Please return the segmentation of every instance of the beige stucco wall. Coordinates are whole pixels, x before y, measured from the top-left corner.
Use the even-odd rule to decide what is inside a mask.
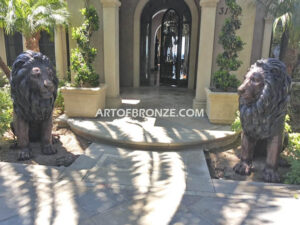
[[[253,45],[251,57],[251,64],[252,64],[257,60],[261,58],[262,54],[262,47],[264,32],[264,18],[265,18],[267,13],[265,8],[261,3],[257,2],[256,5],[256,14],[254,30],[253,35]]]
[[[99,24],[100,26],[99,30],[94,33],[91,39],[92,48],[93,47],[95,47],[98,51],[94,64],[94,67],[96,71],[99,75],[101,84],[105,81],[104,76],[104,65],[103,44],[103,32],[102,27],[103,29],[102,6],[99,0],[90,0],[89,3],[96,8],[98,13],[99,19]],[[83,21],[83,18],[79,10],[84,7],[84,1],[80,0],[67,0],[68,4],[68,8],[71,15],[70,19],[69,34],[69,48],[71,52],[71,49],[76,47],[76,43],[72,38],[71,36],[72,32],[72,27],[81,25]],[[72,76],[73,79],[74,76],[74,72],[71,72]]]
[[[242,7],[242,14],[240,18],[242,24],[241,28],[237,31],[237,35],[239,35],[245,44],[242,51],[239,54],[239,58],[243,63],[241,67],[235,73],[240,80],[243,80],[243,77],[249,67],[251,63],[251,58],[253,42],[253,35],[255,22],[256,12],[256,7],[255,0],[237,0],[238,4]],[[226,10],[225,0],[220,0],[217,9],[216,20],[215,37],[214,44],[213,61],[213,65],[212,72],[214,73],[218,68],[216,63],[216,59],[217,55],[223,51],[222,46],[218,42],[219,38],[219,34],[221,31],[225,18],[229,15],[220,15],[221,10],[222,6]]]
[[[133,82],[134,60],[134,55],[133,51],[134,45],[134,38],[133,34],[134,30],[134,17],[135,11],[139,1],[143,1],[147,2],[147,0],[122,0],[120,10],[120,67],[120,86],[133,86],[134,80]]]

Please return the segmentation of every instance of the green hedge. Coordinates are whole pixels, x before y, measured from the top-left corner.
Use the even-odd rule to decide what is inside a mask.
[[[9,128],[10,130],[10,122],[12,121],[13,113],[13,106],[12,101],[10,95],[10,89],[8,85],[7,85],[3,87],[0,87],[0,136],[2,136]]]
[[[61,87],[66,86],[66,82],[64,80],[60,80],[59,83],[58,87],[59,87],[57,94],[57,97],[55,103],[55,107],[59,108],[63,111],[61,112],[64,112],[64,99],[62,94],[60,90]]]
[[[286,175],[285,178],[284,182],[288,184],[300,184],[300,133],[290,133],[289,136],[288,152],[288,156],[287,158],[290,165],[291,165],[290,170]]]

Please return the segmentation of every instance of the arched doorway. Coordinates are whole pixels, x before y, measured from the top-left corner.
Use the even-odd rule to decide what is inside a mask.
[[[145,7],[142,13],[141,20],[141,31],[140,66],[140,81],[141,85],[147,86],[155,84],[166,85],[171,85],[183,87],[187,87],[189,75],[189,59],[191,20],[191,16],[190,11],[184,0],[172,1],[165,1],[163,0],[157,1],[151,0]]]

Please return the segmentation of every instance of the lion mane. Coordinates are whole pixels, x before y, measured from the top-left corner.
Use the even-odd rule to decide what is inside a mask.
[[[243,132],[250,137],[258,140],[273,137],[278,130],[282,129],[287,111],[287,105],[289,100],[291,80],[287,74],[285,65],[277,59],[270,58],[268,59],[262,59],[257,61],[252,67],[261,67],[263,71],[264,83],[263,88],[256,98],[257,100],[251,104],[246,104],[242,97],[240,95],[239,104],[240,115]]]
[[[12,67],[11,78],[11,94],[13,101],[14,112],[26,121],[30,122],[33,121],[41,121],[49,119],[52,114],[53,109],[55,100],[57,95],[58,81],[54,68],[48,57],[40,53],[31,51],[27,51],[20,54],[16,59]],[[54,87],[49,98],[43,98],[41,94],[41,89],[37,88],[38,84],[31,81],[30,76],[30,71],[35,67],[40,67],[43,66],[47,71],[47,78],[53,83]]]

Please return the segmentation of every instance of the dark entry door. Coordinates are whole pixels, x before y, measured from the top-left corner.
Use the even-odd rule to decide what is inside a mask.
[[[188,7],[183,0],[150,0],[144,8],[141,18],[141,23],[140,70],[140,79],[141,85],[150,85],[151,78],[157,78],[157,72],[159,72],[159,80],[161,84],[166,85],[187,86],[188,80],[189,55],[190,43],[190,37],[191,15]],[[163,15],[160,24],[162,25],[157,28],[157,20],[155,20],[156,16],[162,13]],[[155,76],[151,75],[155,72]]]
[[[164,15],[162,22],[161,50],[160,71],[160,77],[161,83],[166,84],[178,84],[180,73],[179,75],[180,61],[180,55],[181,41],[180,43],[181,36],[180,32],[181,28],[180,23],[180,18],[176,11],[170,8]]]

